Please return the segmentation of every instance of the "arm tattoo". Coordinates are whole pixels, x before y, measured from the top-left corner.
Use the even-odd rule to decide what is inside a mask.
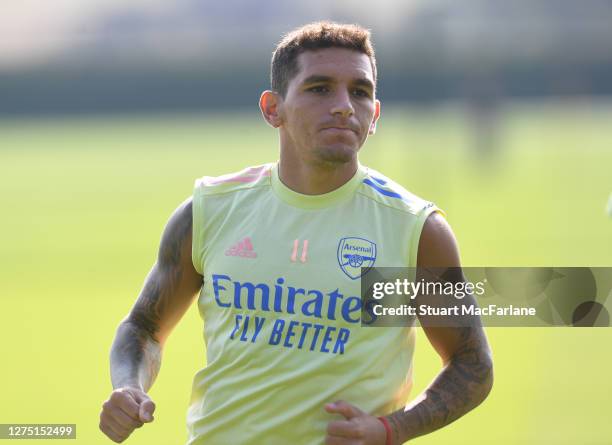
[[[162,317],[168,306],[171,296],[178,286],[182,277],[181,255],[183,246],[192,230],[192,213],[191,200],[172,216],[162,237],[157,262],[147,277],[143,288],[136,303],[126,320],[121,323],[111,351],[111,372],[114,387],[129,385],[142,386],[146,392],[153,383],[159,371],[161,363],[161,346],[157,337]]]
[[[407,440],[436,430],[452,422],[480,404],[488,394],[492,386],[493,378],[491,357],[482,329],[478,327],[462,327],[460,333],[461,347],[443,370],[425,392],[420,400],[409,408],[396,411],[387,417],[394,433],[394,443],[400,444]]]

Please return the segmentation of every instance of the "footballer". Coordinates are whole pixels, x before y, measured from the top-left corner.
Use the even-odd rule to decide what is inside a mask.
[[[100,415],[100,429],[113,441],[122,442],[143,424],[153,421],[155,405],[148,393],[160,369],[163,346],[172,330],[194,301],[202,317],[207,365],[196,373],[187,417],[188,445],[262,444],[396,445],[446,426],[479,405],[491,391],[493,379],[492,354],[482,327],[422,327],[444,364],[437,376],[426,390],[407,405],[412,383],[415,326],[369,328],[361,325],[360,277],[373,267],[461,267],[457,242],[439,207],[411,193],[387,177],[359,162],[359,151],[375,131],[382,107],[376,96],[377,65],[369,31],[359,26],[317,21],[291,31],[278,43],[271,60],[271,89],[263,92],[259,104],[264,120],[278,131],[280,151],[278,162],[253,166],[233,174],[197,179],[192,196],[175,210],[163,231],[158,256],[129,315],[120,323],[112,346],[110,362],[113,390]],[[407,172],[423,167],[405,164]]]

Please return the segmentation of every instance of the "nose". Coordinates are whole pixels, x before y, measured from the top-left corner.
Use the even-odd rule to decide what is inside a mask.
[[[339,89],[336,95],[334,95],[333,102],[330,112],[333,115],[340,115],[343,117],[351,117],[354,113],[354,108],[350,99],[349,92],[343,89]]]

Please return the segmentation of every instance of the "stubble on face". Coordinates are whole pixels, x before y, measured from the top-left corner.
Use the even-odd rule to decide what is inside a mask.
[[[322,146],[315,146],[313,150],[313,157],[315,162],[321,167],[332,169],[340,165],[354,161],[357,155],[359,148],[356,150],[346,147]]]

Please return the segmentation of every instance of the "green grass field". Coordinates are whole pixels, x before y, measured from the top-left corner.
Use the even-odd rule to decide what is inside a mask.
[[[116,327],[131,306],[155,257],[160,232],[174,207],[190,194],[193,182],[199,176],[220,174],[277,159],[277,136],[254,112],[238,114],[0,121],[0,191],[2,214],[0,222],[0,423],[77,423],[79,445],[110,444],[98,430],[99,409],[111,390],[107,356]],[[387,174],[415,193],[433,201],[445,210],[459,240],[464,265],[535,266],[612,266],[612,220],[605,211],[612,184],[612,106],[530,104],[509,106],[501,115],[498,152],[484,160],[475,154],[470,123],[459,107],[384,110],[377,134],[363,147],[362,162]],[[496,380],[492,394],[480,408],[444,430],[414,441],[422,445],[459,444],[612,444],[610,395],[612,391],[612,329],[528,328],[493,328],[488,330],[495,356]],[[186,436],[185,417],[193,373],[205,363],[200,321],[194,306],[167,343],[161,373],[151,393],[157,404],[156,421],[136,432],[127,442],[134,445],[183,444]],[[437,373],[440,362],[423,335],[419,335],[415,361],[415,397]]]

